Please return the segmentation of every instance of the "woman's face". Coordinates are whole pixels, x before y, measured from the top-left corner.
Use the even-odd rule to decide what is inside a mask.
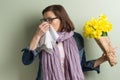
[[[60,31],[60,22],[61,22],[59,18],[57,18],[57,16],[51,11],[47,11],[49,12],[45,12],[43,16],[44,16],[44,19],[48,19],[49,20],[50,18],[49,24],[51,24],[55,30],[56,31]]]

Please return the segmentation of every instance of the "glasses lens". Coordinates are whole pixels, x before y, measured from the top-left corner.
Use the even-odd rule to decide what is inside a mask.
[[[41,22],[47,22],[51,23],[52,21],[53,20],[58,18],[56,17],[57,18],[53,18],[41,19]]]
[[[50,22],[50,19],[41,19],[41,22]]]

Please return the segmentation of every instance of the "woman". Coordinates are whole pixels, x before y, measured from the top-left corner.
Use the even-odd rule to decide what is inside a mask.
[[[82,37],[80,34],[73,32],[74,30],[74,26],[68,15],[62,5],[50,5],[44,9],[42,13],[44,18],[42,23],[39,25],[37,30],[31,41],[30,46],[24,49],[23,50],[23,55],[22,60],[25,65],[27,65],[31,64],[35,57],[38,55],[40,60],[39,65],[38,75],[36,80],[84,80],[84,76],[82,71],[86,71],[95,70],[99,73],[99,65],[104,62],[106,61],[106,60],[105,56],[102,56],[96,60],[86,61],[84,47],[84,42]],[[56,43],[53,47],[54,51],[53,54],[49,54],[47,51],[43,50],[39,52],[38,48],[38,44],[40,40],[49,29],[51,24],[53,27],[59,36],[59,37],[56,42]]]

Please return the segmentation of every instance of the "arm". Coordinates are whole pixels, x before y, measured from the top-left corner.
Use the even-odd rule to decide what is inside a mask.
[[[23,64],[28,65],[32,63],[35,57],[38,53],[36,49],[39,41],[42,36],[49,30],[49,24],[46,22],[42,22],[44,23],[40,24],[37,30],[30,43],[30,46],[26,48],[25,48],[22,50],[23,52],[22,60]]]
[[[33,37],[30,43],[30,50],[35,50],[37,47],[38,43],[40,39],[49,29],[49,24],[46,22],[42,22],[44,23],[40,24],[36,32],[36,33]]]
[[[101,57],[95,60],[94,68],[98,66],[106,61],[107,61],[107,59],[106,55],[103,54]]]
[[[86,61],[85,51],[83,54],[81,63],[83,71],[85,72],[86,71],[93,71],[94,70],[98,72],[96,73],[100,73],[100,64],[101,64],[106,61],[106,60],[105,56],[101,56],[100,58],[93,60]]]
[[[95,60],[92,60],[86,61],[86,57],[84,49],[84,42],[83,38],[80,34],[75,32],[73,37],[75,38],[78,48],[80,56],[81,62],[81,64],[83,71],[90,71],[94,70],[98,72],[99,74],[100,71],[100,67],[99,69],[100,64],[101,64],[106,61],[106,59],[104,55],[101,57]]]
[[[23,49],[22,52],[23,52],[22,61],[24,65],[28,65],[32,63],[35,57],[37,56],[38,52],[35,50],[30,50],[29,47],[27,47]]]

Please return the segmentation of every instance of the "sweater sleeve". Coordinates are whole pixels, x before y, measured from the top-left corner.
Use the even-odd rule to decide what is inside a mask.
[[[30,50],[28,45],[26,48],[22,49],[23,54],[22,57],[22,61],[24,65],[28,65],[31,64],[34,60],[34,59],[38,54],[37,50]]]
[[[100,73],[100,66],[98,66],[94,68],[95,60],[92,60],[86,61],[86,57],[84,47],[84,40],[82,36],[78,33],[75,32],[73,37],[75,38],[76,43],[78,47],[80,57],[81,61],[82,70],[85,72],[86,71],[93,71],[94,70],[98,72],[96,73]]]
[[[82,69],[84,72],[87,71],[93,71],[93,70],[98,72],[96,73],[100,73],[100,66],[94,67],[95,61],[96,60],[92,60],[86,61],[86,57],[84,52],[82,56],[82,60],[81,63]]]

